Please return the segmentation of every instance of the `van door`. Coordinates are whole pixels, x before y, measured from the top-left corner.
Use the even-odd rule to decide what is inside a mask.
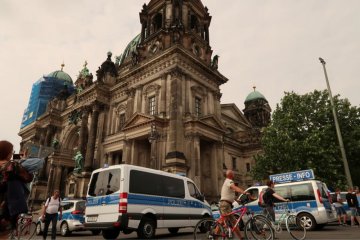
[[[164,227],[180,227],[189,226],[190,224],[189,215],[188,217],[189,212],[187,211],[189,202],[188,199],[185,199],[185,184],[183,179],[174,178],[165,176],[162,176],[163,182],[164,194],[163,192],[164,200],[164,212],[163,216],[164,222],[163,221]]]
[[[326,212],[328,219],[332,219],[334,218],[334,214],[332,209],[332,205],[330,201],[330,194],[326,185],[322,182],[316,182],[317,187],[318,189],[317,191],[319,200],[319,204],[321,204],[322,203],[326,211]]]
[[[93,173],[91,180],[89,184],[87,201],[86,206],[86,222],[115,222],[118,220],[119,212],[119,204],[120,184],[120,180],[121,172],[120,168],[115,168],[113,169],[109,169],[99,172]]]
[[[204,211],[204,198],[203,196],[197,188],[194,183],[193,183],[189,181],[187,183],[188,194],[189,192],[188,206],[187,211],[188,209],[189,222],[190,226],[195,226],[199,220],[203,217],[202,215]]]

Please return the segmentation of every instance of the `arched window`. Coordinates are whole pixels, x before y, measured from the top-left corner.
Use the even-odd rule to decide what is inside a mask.
[[[195,15],[191,15],[190,23],[190,27],[192,31],[193,30],[197,32],[198,32],[198,20],[196,16]]]
[[[154,31],[155,32],[156,32],[162,28],[162,25],[163,17],[161,13],[157,13],[154,17],[153,19]]]

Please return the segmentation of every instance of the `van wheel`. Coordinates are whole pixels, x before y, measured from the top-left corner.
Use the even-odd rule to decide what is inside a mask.
[[[140,223],[139,227],[137,231],[137,234],[140,239],[152,239],[155,235],[155,223],[152,219],[145,217],[144,217]]]
[[[41,223],[37,223],[36,228],[36,235],[38,235],[38,236],[42,234]]]
[[[102,230],[102,235],[104,239],[116,239],[120,232],[119,230]]]
[[[303,220],[304,224],[304,225],[307,231],[311,231],[315,229],[317,226],[317,224],[314,218],[311,214],[306,213],[302,213],[297,216],[301,219],[302,222]]]
[[[171,234],[175,234],[174,235],[178,233],[179,229],[180,228],[168,228],[168,230]]]
[[[71,232],[70,233],[68,225],[65,221],[64,223],[62,223],[60,228],[61,236],[68,236]]]
[[[91,229],[92,235],[96,236],[100,234],[101,230],[92,230]]]

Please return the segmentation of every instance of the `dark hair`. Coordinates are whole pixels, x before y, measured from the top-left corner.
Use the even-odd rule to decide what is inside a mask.
[[[9,142],[5,140],[1,140],[3,141],[0,141],[0,159],[2,160],[7,159],[8,155],[12,153],[13,149],[13,145]]]
[[[273,184],[275,183],[271,180],[267,180],[266,185],[269,187],[271,187],[272,183]]]

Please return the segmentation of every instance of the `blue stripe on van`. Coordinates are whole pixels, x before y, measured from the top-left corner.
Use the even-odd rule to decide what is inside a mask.
[[[316,201],[317,200],[309,200],[307,201],[289,202],[289,210],[296,213],[301,211],[312,212],[318,211],[318,207]],[[246,207],[252,212],[256,214],[262,214],[263,210],[264,209],[257,205],[247,205]],[[274,208],[275,212],[275,213],[279,214],[283,213],[285,206],[286,203],[276,203]],[[220,217],[220,215],[219,211],[214,211],[212,216],[216,219]],[[236,208],[232,209],[234,210],[239,209],[240,207]]]
[[[155,196],[135,194],[128,194],[128,204],[145,205],[149,206],[150,205],[156,206],[171,207],[196,208],[207,208],[211,213],[210,207],[199,201],[174,198]],[[111,205],[113,204],[116,205],[119,203],[119,194],[113,194],[111,195],[95,197],[88,197],[86,205],[88,207],[101,206],[102,204]]]

